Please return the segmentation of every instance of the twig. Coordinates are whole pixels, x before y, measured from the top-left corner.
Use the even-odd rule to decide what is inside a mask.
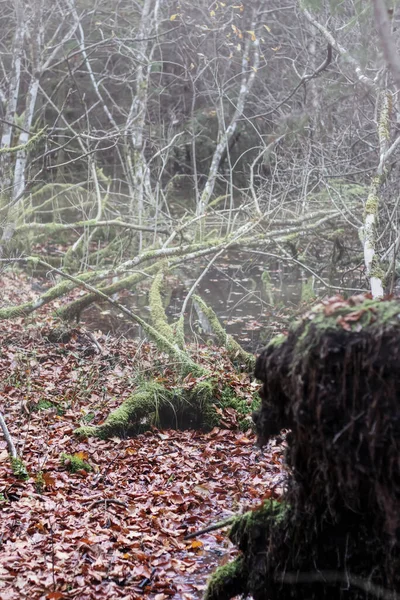
[[[3,432],[4,437],[6,440],[10,456],[14,459],[18,458],[18,455],[14,444],[3,416],[0,412],[0,426]]]
[[[86,333],[97,349],[99,354],[102,354],[103,352],[102,348],[91,331],[86,331]]]
[[[150,584],[156,572],[156,568],[153,568],[149,577],[144,578],[139,584],[138,587],[141,589],[143,589]]]
[[[213,531],[220,529],[232,524],[237,518],[237,516],[233,516],[226,519],[217,523],[209,525],[208,527],[202,529],[187,535],[184,538],[184,540],[188,540],[204,534]]]
[[[127,504],[124,502],[116,499],[108,498],[102,498],[98,500],[96,500],[90,504],[87,508],[87,510],[91,510],[95,507],[104,503],[105,507],[106,508],[107,508],[107,504],[114,504],[128,508]]]
[[[52,571],[53,591],[54,593],[56,589],[55,566],[55,561],[54,540],[54,534],[53,529],[51,523],[50,525],[50,529],[51,549],[51,555]]]
[[[306,265],[293,257],[289,256],[285,256],[277,255],[273,253],[254,250],[248,250],[248,253],[253,254],[273,257],[274,258],[285,261],[293,262],[300,265],[303,268],[309,272],[323,285],[328,288],[332,288],[333,287],[345,291],[366,293],[368,290],[364,288],[347,288],[340,286],[332,286],[322,278],[314,271]]]
[[[330,64],[332,60],[332,44],[328,41],[327,51],[327,55],[322,63],[313,73],[304,75],[299,82],[289,94],[276,106],[269,111],[265,113],[258,114],[252,117],[252,119],[259,117],[265,117],[270,115],[278,111],[280,107],[290,100],[301,86],[305,84],[312,79],[316,78],[320,73],[327,69]],[[280,139],[285,136],[280,136],[279,140]],[[263,153],[266,151],[264,149]]]

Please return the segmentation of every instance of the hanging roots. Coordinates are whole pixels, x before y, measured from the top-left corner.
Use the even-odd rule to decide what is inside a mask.
[[[260,443],[264,444],[283,428],[290,429],[286,459],[289,475],[286,491],[280,507],[270,504],[235,522],[229,536],[242,552],[232,577],[240,586],[240,593],[250,594],[256,600],[298,600],[389,598],[398,600],[400,592],[400,301],[373,301],[359,296],[346,300],[336,297],[314,309],[292,328],[289,334],[273,340],[257,360],[255,374],[263,383],[261,408],[254,416]],[[231,598],[233,594],[227,568],[223,566],[224,573],[217,572],[211,580],[207,593],[207,600]],[[224,575],[215,586],[218,573]]]

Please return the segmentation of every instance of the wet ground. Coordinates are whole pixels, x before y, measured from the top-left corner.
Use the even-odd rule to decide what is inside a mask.
[[[211,268],[200,282],[195,293],[200,295],[207,304],[211,306],[228,332],[234,336],[247,351],[257,352],[266,344],[268,340],[283,329],[291,311],[297,312],[301,302],[302,284],[303,276],[299,269],[282,269],[278,264],[268,270],[258,261],[239,255],[227,258]],[[102,331],[134,338],[141,335],[140,327],[128,321],[123,316],[108,306],[103,305],[99,307],[89,307],[82,315],[82,319],[90,329],[101,329]],[[175,275],[169,276],[165,288],[165,303],[171,323],[178,319],[187,292],[201,273],[188,270],[179,272],[179,278]],[[145,319],[149,317],[148,288],[144,287],[136,291],[126,292],[118,300]],[[201,343],[207,342],[209,337],[203,329],[193,304],[189,302],[186,321],[186,332],[188,337]]]

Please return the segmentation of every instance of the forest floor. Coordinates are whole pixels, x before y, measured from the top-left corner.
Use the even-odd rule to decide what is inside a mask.
[[[232,408],[221,415],[223,425],[206,434],[198,431],[152,430],[131,439],[79,439],[72,433],[80,424],[99,423],[130,394],[140,378],[152,376],[164,385],[175,385],[167,356],[160,354],[151,344],[133,340],[119,339],[77,326],[64,337],[51,314],[51,310],[45,307],[28,318],[0,322],[0,407],[28,473],[25,479],[18,478],[12,471],[4,439],[0,433],[0,596],[2,600],[47,599],[153,598],[157,600],[178,599],[189,600],[202,597],[208,575],[219,565],[229,561],[234,551],[223,529],[186,541],[183,537],[210,524],[258,505],[264,498],[281,496],[285,478],[282,462],[283,444],[274,442],[261,451],[250,428],[244,432],[237,429],[238,417]],[[213,367],[214,373],[250,404],[258,385],[246,374],[236,372],[221,348],[197,346],[196,360]],[[2,277],[2,305],[13,305],[36,297],[34,280],[16,272]],[[89,467],[71,472],[75,459],[85,461]]]

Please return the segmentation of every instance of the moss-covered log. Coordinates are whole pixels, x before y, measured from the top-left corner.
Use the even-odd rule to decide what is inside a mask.
[[[97,289],[108,296],[111,296],[123,290],[129,290],[133,288],[159,269],[159,265],[156,263],[145,270],[122,278],[112,284],[99,286]],[[98,295],[94,293],[87,293],[82,296],[57,309],[56,316],[64,320],[71,320],[79,316],[82,311],[98,299]]]
[[[255,356],[245,351],[240,345],[232,336],[228,334],[219,321],[217,316],[211,307],[208,306],[200,296],[194,295],[193,299],[199,306],[208,320],[212,330],[216,336],[218,344],[226,348],[232,361],[243,363],[250,371],[254,368],[255,360]]]
[[[178,346],[166,315],[161,296],[161,287],[163,279],[163,274],[161,270],[154,279],[149,296],[149,301],[153,325],[150,325],[124,307],[109,298],[102,291],[93,289],[93,293],[106,299],[139,323],[160,350],[168,353],[175,362],[175,369],[178,373],[181,386],[176,385],[172,390],[153,382],[147,383],[138,390],[116,410],[110,414],[103,424],[96,426],[83,426],[77,430],[77,434],[107,438],[117,435],[125,437],[136,434],[154,425],[162,428],[169,427],[183,428],[190,427],[207,429],[219,424],[221,419],[219,409],[229,407],[237,409],[244,422],[247,415],[243,408],[243,400],[237,398],[230,388],[219,389],[218,383],[209,371],[195,362],[187,350]],[[192,379],[197,378],[195,385],[185,386],[184,378],[189,375]],[[240,350],[247,356],[238,344],[235,358]],[[223,331],[222,327],[218,323],[219,329]],[[86,288],[92,288],[85,283]],[[247,412],[250,407],[246,405]]]
[[[263,381],[261,409],[255,416],[259,440],[264,443],[283,428],[290,429],[286,457],[289,475],[281,510],[276,506],[261,509],[236,521],[229,536],[241,551],[241,593],[250,595],[256,600],[325,600],[381,598],[399,599],[400,584],[400,301],[376,301],[355,297],[347,301],[336,297],[314,309],[292,328],[287,337],[281,336],[268,346],[257,360],[256,376]],[[234,596],[230,583],[223,573],[217,588],[211,579],[206,600],[224,600]]]
[[[0,320],[5,320],[23,317],[28,315],[45,305],[61,297],[71,291],[78,284],[67,280],[61,280],[37,298],[34,300],[18,305],[0,309]],[[77,276],[74,278],[80,282],[92,282],[102,275],[95,272],[87,272]],[[35,268],[41,265],[45,265],[51,268],[46,262],[38,258],[32,257],[25,259],[29,267]]]
[[[165,338],[169,339],[172,343],[176,343],[172,329],[168,322],[161,295],[161,290],[164,278],[164,274],[162,270],[160,270],[155,277],[152,284],[149,295],[149,304],[152,323],[154,328],[162,334]]]
[[[115,436],[126,437],[133,436],[154,426],[161,428],[199,428],[207,430],[220,424],[220,415],[216,409],[222,407],[238,408],[241,400],[231,395],[229,404],[226,400],[220,400],[216,395],[216,389],[212,381],[199,380],[193,388],[176,387],[169,389],[156,382],[148,382],[132,394],[123,404],[110,414],[104,423],[96,426],[82,426],[74,432],[79,435],[98,437],[104,439]]]

